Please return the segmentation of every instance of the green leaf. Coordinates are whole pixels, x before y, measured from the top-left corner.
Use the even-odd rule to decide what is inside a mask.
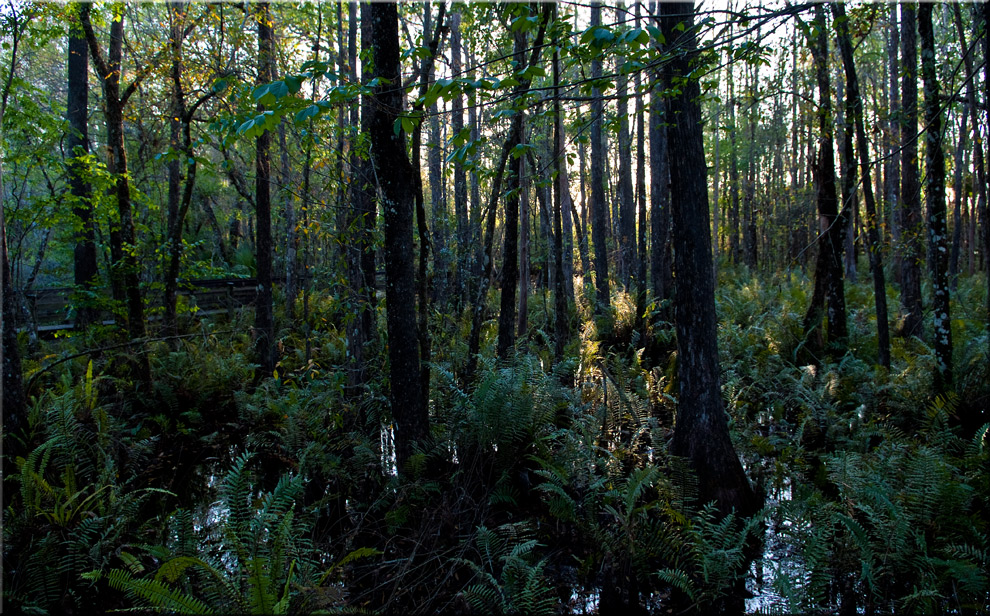
[[[312,104],[296,113],[293,121],[297,124],[317,117],[323,112],[320,106],[316,104]]]
[[[222,92],[228,88],[228,82],[226,78],[222,78],[216,80],[213,85],[212,90],[214,93],[218,94]]]
[[[303,78],[299,76],[286,76],[284,80],[287,87],[289,93],[294,94],[298,92],[301,88]]]
[[[418,122],[412,118],[405,116],[400,117],[402,128],[405,132],[410,134],[415,131]]]

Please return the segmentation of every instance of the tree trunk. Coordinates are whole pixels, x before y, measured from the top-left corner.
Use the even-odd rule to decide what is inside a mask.
[[[455,297],[459,308],[468,300],[468,287],[465,275],[469,264],[470,228],[468,209],[468,185],[463,160],[456,158],[453,162],[454,170],[454,210],[456,239],[454,252],[456,260],[455,273]],[[462,74],[462,51],[460,27],[461,15],[458,11],[451,14],[451,73],[456,77]],[[459,94],[451,101],[451,131],[454,136],[460,135],[464,128],[463,95]]]
[[[519,213],[521,179],[524,167],[524,157],[513,151],[510,162],[504,223],[503,259],[501,281],[500,311],[498,323],[497,356],[501,359],[507,359],[515,342],[515,328],[516,294],[519,275],[518,255]],[[517,67],[523,65],[526,46],[526,37],[524,32],[517,30],[514,34],[514,58]],[[512,130],[511,140],[514,147],[522,143],[524,119],[520,119],[523,115],[522,110],[517,110]]]
[[[932,3],[920,3],[918,11],[918,19],[925,100],[926,140],[925,154],[926,176],[926,200],[928,220],[928,234],[932,257],[930,263],[933,288],[933,330],[936,367],[934,378],[934,388],[937,395],[945,394],[952,386],[952,344],[948,276],[948,255],[945,192],[945,163],[942,145],[942,116],[939,99],[940,91],[935,63],[935,45],[932,20]]]
[[[386,277],[386,302],[390,383],[390,400],[395,430],[397,468],[401,474],[416,449],[429,435],[428,411],[422,395],[418,333],[415,304],[416,296],[413,239],[413,216],[414,202],[412,169],[406,153],[405,133],[400,129],[397,133],[393,128],[402,110],[402,90],[389,85],[379,85],[374,90],[372,105],[376,108],[370,125],[371,151],[379,183],[384,215],[384,250]],[[375,75],[388,84],[401,83],[397,5],[388,3],[372,3],[369,9],[372,40],[372,59]]]
[[[277,361],[274,334],[274,323],[272,289],[272,254],[270,182],[271,174],[270,147],[271,135],[266,130],[256,138],[256,175],[255,190],[256,234],[256,259],[258,286],[258,294],[255,307],[255,320],[254,333],[256,337],[254,350],[255,358],[260,367],[256,381],[273,375]],[[258,84],[265,84],[274,80],[274,34],[270,6],[267,2],[259,2],[255,7],[258,29]],[[264,111],[264,105],[258,105],[258,112]]]
[[[529,220],[531,215],[530,200],[530,182],[538,177],[535,172],[531,175],[523,175],[522,170],[526,166],[520,163],[519,169],[522,176],[520,182],[519,270],[518,285],[518,303],[516,333],[516,337],[521,339],[526,336],[528,321],[528,305],[530,282],[530,261]],[[536,190],[543,190],[541,186]]]
[[[844,86],[842,80],[837,77],[836,94],[837,100],[845,100],[845,105],[839,107],[836,125],[841,131],[841,139],[839,143],[839,164],[841,172],[840,188],[841,192],[841,211],[848,212],[845,232],[843,237],[844,251],[844,276],[852,283],[856,283],[857,277],[854,245],[856,212],[858,203],[857,192],[856,162],[853,151],[853,138],[854,130],[851,107],[852,101]]]
[[[878,363],[885,367],[890,368],[890,347],[887,314],[886,287],[882,256],[882,245],[878,228],[879,220],[870,177],[870,157],[864,124],[862,99],[859,90],[858,79],[854,63],[853,52],[843,5],[838,3],[832,5],[835,13],[839,47],[845,70],[847,85],[847,106],[848,114],[855,126],[858,153],[860,161],[866,211],[866,222],[869,245],[868,254],[874,285],[875,308],[878,338]]]
[[[727,69],[728,79],[729,130],[730,134],[729,186],[730,196],[729,223],[728,233],[729,237],[728,246],[731,262],[738,263],[740,259],[739,236],[739,215],[740,211],[737,133],[736,110],[737,103],[734,90],[734,67],[730,64]]]
[[[591,209],[592,241],[594,248],[594,261],[596,292],[596,300],[594,310],[595,316],[608,316],[610,309],[609,274],[607,239],[609,228],[607,205],[605,197],[605,148],[603,127],[604,123],[604,104],[600,88],[594,87],[592,92],[591,111]],[[601,2],[593,1],[591,5],[591,28],[601,27]],[[591,73],[593,81],[602,78],[602,61],[597,55],[592,61]]]
[[[923,337],[923,318],[920,273],[920,262],[922,258],[922,227],[919,171],[918,167],[917,92],[916,4],[901,3],[902,83],[902,120],[901,133],[902,153],[900,219],[902,268],[901,273],[901,305],[903,316],[902,335]]]
[[[679,93],[670,98],[666,114],[670,139],[679,154],[670,160],[674,255],[676,322],[680,391],[675,429],[670,448],[671,454],[686,458],[698,477],[700,502],[714,501],[723,516],[733,511],[748,516],[756,511],[758,503],[730,440],[726,414],[721,395],[711,251],[708,198],[699,82],[689,76],[697,53],[693,3],[662,3],[660,7],[664,32],[673,49],[681,50],[670,62],[671,77],[682,82]],[[677,23],[686,25],[682,34],[677,31]]]
[[[900,118],[901,108],[899,55],[900,41],[900,30],[897,14],[897,4],[891,4],[889,8],[890,12],[887,47],[889,87],[888,138],[888,164],[886,194],[886,217],[890,231],[890,239],[892,259],[892,271],[895,282],[900,286],[902,269],[900,209],[901,131]]]
[[[129,177],[124,139],[123,112],[130,95],[136,91],[139,81],[133,81],[122,94],[120,86],[121,66],[123,51],[123,12],[110,25],[110,43],[106,57],[100,48],[90,20],[90,5],[80,5],[80,15],[91,57],[102,79],[107,131],[107,170],[115,178],[112,193],[116,198],[119,221],[119,226],[111,225],[111,255],[113,270],[111,276],[117,295],[124,298],[127,310],[127,326],[129,337],[133,340],[144,338],[146,334],[143,303],[139,285],[140,266],[138,258],[129,183]],[[145,354],[139,353],[133,364],[136,381],[146,384],[150,382],[150,365]]]
[[[555,241],[553,252],[553,265],[555,274],[554,303],[554,356],[558,362],[564,360],[564,349],[573,334],[569,316],[569,304],[573,297],[573,288],[568,286],[570,273],[565,269],[565,262],[570,255],[565,256],[565,251],[570,250],[570,229],[563,226],[565,216],[569,221],[570,212],[564,210],[565,204],[569,204],[570,198],[566,170],[565,140],[562,111],[560,104],[560,58],[559,49],[555,47],[553,63],[554,97],[553,107],[554,117],[554,139],[553,158],[557,174],[557,179],[553,196],[553,234]],[[554,18],[558,17],[556,4],[554,10]]]
[[[636,205],[638,217],[637,223],[636,294],[636,323],[642,329],[648,289],[647,282],[647,265],[648,261],[647,246],[647,229],[646,212],[647,208],[645,170],[646,166],[645,139],[645,113],[642,89],[642,72],[637,72],[635,78],[636,151],[637,159],[636,184]],[[641,3],[635,3],[636,28],[641,26]]]
[[[845,221],[838,211],[833,143],[833,128],[830,81],[828,67],[828,47],[826,35],[826,20],[822,5],[815,5],[815,17],[814,40],[809,41],[812,52],[819,94],[819,150],[815,167],[816,200],[819,217],[818,255],[816,261],[814,293],[804,320],[805,335],[811,340],[813,352],[817,353],[823,316],[828,315],[827,341],[831,351],[839,355],[844,352],[847,332],[842,272],[842,252]]]
[[[621,285],[628,291],[631,287],[636,269],[636,208],[632,177],[632,140],[630,132],[628,109],[628,77],[620,74],[617,86],[617,113],[619,121],[618,142],[618,195],[619,217],[618,223],[619,255],[619,276]],[[625,4],[621,0],[616,7],[617,21],[625,19]],[[617,55],[616,62],[619,68],[625,63],[625,58]]]
[[[79,221],[79,229],[75,237],[74,260],[74,283],[77,289],[75,297],[76,329],[82,330],[97,318],[93,295],[99,280],[91,187],[84,177],[84,163],[77,154],[84,156],[89,153],[88,124],[88,93],[89,54],[85,36],[78,24],[73,24],[69,34],[67,67],[68,81],[67,118],[70,129],[66,137],[66,144],[69,155],[67,162],[70,191],[73,198],[73,213]]]
[[[670,206],[670,170],[668,152],[668,128],[665,124],[666,104],[662,94],[664,87],[662,80],[658,79],[651,96],[650,130],[651,199],[650,210],[651,238],[650,273],[654,300],[661,305],[673,296],[673,282],[671,269]],[[673,320],[669,309],[663,308],[660,313],[660,319],[669,322]]]

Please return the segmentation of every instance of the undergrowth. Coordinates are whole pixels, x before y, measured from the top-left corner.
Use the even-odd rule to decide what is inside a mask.
[[[656,303],[639,316],[630,295],[618,295],[607,323],[587,322],[561,361],[553,361],[547,315],[534,303],[532,324],[511,361],[482,359],[473,383],[460,381],[471,314],[431,315],[435,346],[430,403],[432,434],[400,478],[395,475],[382,343],[368,345],[368,381],[359,390],[347,386],[347,350],[339,301],[313,299],[309,334],[283,328],[279,372],[255,387],[247,316],[237,315],[234,323],[200,323],[197,336],[126,349],[125,354],[148,353],[155,378],[149,390],[137,387],[114,352],[89,353],[42,370],[59,358],[111,340],[87,336],[54,342],[26,361],[34,398],[26,431],[16,436],[25,451],[5,478],[4,602],[14,610],[30,613],[131,609],[186,613],[439,612],[525,614],[694,611],[979,613],[990,609],[988,521],[990,498],[987,404],[990,381],[979,285],[962,279],[954,307],[956,390],[942,399],[931,396],[932,352],[923,340],[895,338],[891,370],[876,367],[872,297],[866,284],[847,286],[851,332],[847,351],[812,358],[800,330],[811,282],[798,272],[760,279],[726,268],[717,292],[723,397],[734,443],[766,508],[753,518],[719,517],[710,504],[698,502],[696,481],[684,461],[668,454],[678,396],[676,339]],[[744,586],[758,597],[743,605]]]

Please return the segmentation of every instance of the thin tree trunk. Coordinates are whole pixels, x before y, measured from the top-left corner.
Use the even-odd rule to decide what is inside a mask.
[[[902,263],[901,250],[900,198],[901,144],[901,125],[899,120],[901,109],[899,54],[900,44],[900,28],[897,15],[898,11],[896,3],[889,6],[890,16],[888,27],[888,42],[887,46],[888,58],[889,92],[890,90],[888,121],[888,175],[886,202],[886,217],[889,225],[892,260],[892,269],[894,280],[897,284],[901,284]]]
[[[605,195],[606,186],[605,177],[604,104],[600,88],[594,87],[592,92],[591,111],[591,208],[592,242],[594,246],[594,261],[596,292],[594,311],[595,316],[608,316],[610,309],[609,272],[607,238],[609,231],[608,211]],[[601,27],[601,2],[593,1],[591,5],[591,28]],[[591,73],[593,81],[602,78],[602,63],[600,57],[596,56],[592,61]]]
[[[932,3],[920,3],[918,11],[918,19],[924,89],[926,132],[925,164],[926,168],[926,198],[933,292],[933,326],[934,346],[937,365],[934,376],[934,392],[940,396],[950,389],[953,381],[951,320],[948,279],[947,228],[945,194],[945,163],[942,145],[942,116],[939,99],[940,91],[935,63],[935,44],[932,20]]]
[[[823,317],[828,314],[828,345],[833,352],[840,354],[844,351],[847,332],[842,273],[842,250],[844,230],[844,222],[838,211],[833,144],[833,126],[826,31],[826,20],[822,5],[815,5],[814,39],[810,41],[819,93],[819,150],[815,167],[816,200],[819,217],[818,254],[816,262],[814,291],[804,322],[805,335],[812,341],[813,352],[817,353]]]
[[[917,89],[916,5],[907,3],[901,3],[902,83],[902,123],[901,132],[902,154],[900,216],[902,254],[901,285],[901,305],[903,316],[902,335],[923,337],[923,317],[921,291],[920,263],[922,256],[923,221],[921,216],[920,185],[918,164]]]
[[[266,131],[256,138],[256,180],[255,184],[256,240],[256,259],[258,286],[258,296],[256,301],[254,330],[255,340],[254,355],[261,369],[255,377],[259,381],[273,374],[277,362],[274,335],[274,323],[272,289],[272,254],[270,181],[271,175],[270,146],[272,136]],[[255,6],[258,28],[258,84],[270,83],[274,78],[274,36],[270,6],[267,2],[260,2]],[[264,106],[258,104],[258,112],[264,112]]]
[[[740,259],[739,236],[739,217],[740,211],[737,133],[736,111],[737,103],[734,90],[734,72],[732,64],[727,67],[729,95],[728,93],[729,115],[730,147],[729,176],[730,203],[728,236],[729,235],[728,247],[732,263],[738,263]]]
[[[855,128],[863,185],[866,214],[866,222],[869,246],[868,251],[871,273],[873,279],[878,341],[878,363],[882,366],[890,368],[890,349],[886,294],[886,284],[882,256],[882,245],[879,232],[879,218],[870,179],[870,157],[864,124],[863,103],[859,90],[858,77],[855,68],[853,53],[843,4],[837,3],[832,5],[835,16],[839,47],[845,70],[847,85],[847,108]]]
[[[469,262],[469,242],[470,224],[468,210],[468,186],[463,159],[454,159],[454,209],[456,241],[455,248],[456,262],[454,287],[458,308],[469,299],[467,282],[465,278]],[[451,72],[454,77],[461,77],[462,70],[461,17],[459,12],[451,13]],[[464,128],[463,95],[459,93],[451,102],[451,123],[453,136],[460,135]]]
[[[554,269],[555,273],[554,304],[554,356],[559,363],[564,357],[564,349],[573,334],[569,317],[569,302],[573,297],[573,288],[568,286],[570,274],[565,267],[565,262],[570,255],[565,256],[564,252],[570,250],[570,229],[563,225],[564,218],[570,219],[570,212],[564,210],[565,204],[569,204],[570,197],[566,171],[565,139],[562,112],[560,102],[560,57],[559,48],[555,47],[553,65],[554,100],[553,104],[554,120],[554,141],[553,156],[557,177],[553,200]],[[554,18],[558,17],[556,4],[554,10]]]
[[[519,211],[521,182],[524,166],[524,157],[516,155],[511,159],[507,184],[508,194],[505,205],[503,259],[500,285],[501,291],[496,355],[501,359],[507,359],[515,343],[515,328],[516,294],[519,275],[519,253],[518,249],[519,227]],[[514,34],[514,60],[517,66],[522,66],[527,43],[525,32],[517,30]],[[513,133],[510,137],[514,147],[522,143],[523,134],[524,115],[521,111],[517,111],[513,125]]]
[[[631,289],[634,274],[636,270],[635,264],[636,252],[636,207],[632,176],[632,139],[630,132],[628,109],[628,76],[619,75],[617,87],[617,114],[619,119],[618,144],[618,188],[617,192],[619,212],[618,222],[619,256],[619,278],[621,284],[627,291]],[[625,20],[625,4],[620,0],[616,8],[617,20]],[[616,63],[620,68],[625,62],[624,56],[616,56]]]
[[[519,254],[518,303],[516,334],[517,338],[524,338],[527,332],[528,320],[528,305],[530,281],[530,247],[529,243],[530,189],[531,180],[537,177],[535,173],[531,175],[523,175],[520,181],[520,201]],[[524,166],[521,162],[519,167],[521,175]],[[543,189],[537,186],[537,190]]]

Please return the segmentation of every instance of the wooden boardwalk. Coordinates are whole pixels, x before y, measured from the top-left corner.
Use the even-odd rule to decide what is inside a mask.
[[[221,314],[225,312],[232,318],[238,308],[253,305],[258,295],[257,280],[253,278],[228,278],[221,279],[186,281],[180,284],[178,292],[180,298],[184,298],[189,306],[194,308],[197,315]],[[25,303],[30,314],[30,324],[21,323],[18,330],[34,329],[40,337],[50,338],[60,331],[74,330],[72,296],[76,289],[72,287],[51,287],[31,290],[24,294]],[[162,292],[158,291],[146,297],[152,306],[160,305]],[[115,324],[112,315],[104,314],[103,323],[109,325]],[[108,298],[104,290],[102,296]]]

